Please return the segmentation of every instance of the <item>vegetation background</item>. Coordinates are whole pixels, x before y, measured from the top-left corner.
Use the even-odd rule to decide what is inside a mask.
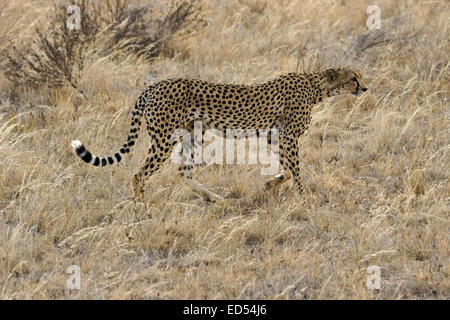
[[[88,1],[0,0],[0,299],[398,299],[450,299],[449,264],[449,139],[449,1],[252,0],[170,1]],[[132,154],[115,167],[98,168],[84,164],[74,154],[69,142],[79,138],[97,155],[109,155],[125,142],[134,102],[147,84],[173,77],[199,78],[213,82],[255,84],[288,72],[302,72],[340,65],[361,69],[371,90],[359,97],[347,96],[330,99],[314,107],[311,126],[302,140],[300,153],[305,192],[300,199],[285,186],[276,193],[262,191],[265,178],[256,165],[209,165],[194,170],[197,179],[227,200],[213,204],[205,203],[174,178],[176,166],[168,162],[147,184],[147,210],[134,208],[129,180],[144,159],[151,140],[143,133]],[[67,30],[68,5],[81,6],[81,30]],[[381,30],[368,30],[366,7],[375,4],[380,8]],[[367,289],[367,268],[372,265],[381,267],[381,289]],[[81,290],[67,289],[68,266],[81,267]]]

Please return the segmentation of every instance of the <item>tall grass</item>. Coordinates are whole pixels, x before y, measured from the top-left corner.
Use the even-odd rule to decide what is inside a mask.
[[[207,23],[193,33],[188,25],[168,39],[169,54],[160,54],[149,59],[131,50],[115,55],[103,41],[93,45],[76,85],[86,98],[69,86],[16,86],[4,76],[0,78],[0,298],[88,299],[159,299],[237,299],[346,299],[448,299],[450,291],[449,273],[449,106],[449,47],[448,2],[380,0],[382,30],[370,31],[366,26],[368,1],[200,1],[198,12]],[[214,204],[206,204],[175,179],[176,166],[169,163],[148,180],[146,210],[133,205],[129,180],[144,159],[151,141],[142,134],[133,153],[116,167],[98,169],[81,163],[71,150],[70,141],[79,137],[95,154],[106,155],[125,142],[131,107],[145,85],[173,77],[199,78],[222,83],[260,83],[286,72],[300,72],[341,64],[361,69],[371,90],[361,97],[346,96],[327,100],[314,108],[311,126],[301,141],[301,170],[306,192],[299,198],[286,186],[273,193],[263,191],[264,177],[256,165],[203,166],[195,170],[195,177],[227,200]],[[0,36],[27,44],[37,25],[43,31],[53,7],[46,1],[5,1]],[[66,270],[71,264],[81,266],[82,290],[68,290]],[[381,290],[367,289],[367,268],[372,264],[381,267]],[[169,8],[170,1],[160,3],[160,8]],[[6,60],[0,60],[3,75]]]

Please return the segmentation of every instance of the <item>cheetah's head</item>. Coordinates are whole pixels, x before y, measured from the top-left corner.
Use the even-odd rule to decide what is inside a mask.
[[[325,83],[326,88],[328,91],[328,96],[332,96],[342,94],[350,93],[354,95],[359,95],[368,90],[367,86],[365,84],[360,71],[347,68],[334,68],[325,70],[324,75],[326,80]]]

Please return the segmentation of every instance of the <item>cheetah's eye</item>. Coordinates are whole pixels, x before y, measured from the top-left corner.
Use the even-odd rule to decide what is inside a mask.
[[[357,82],[357,78],[355,76],[352,80],[356,82]]]

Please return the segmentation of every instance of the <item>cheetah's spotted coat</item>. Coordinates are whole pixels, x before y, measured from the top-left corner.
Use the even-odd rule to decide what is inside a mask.
[[[367,90],[359,71],[346,68],[336,68],[308,74],[290,73],[265,83],[252,86],[210,83],[199,80],[178,79],[161,81],[151,86],[143,92],[136,103],[133,113],[130,132],[127,141],[119,151],[112,156],[102,158],[92,155],[79,140],[72,141],[72,145],[77,155],[87,162],[97,166],[103,166],[119,162],[135,143],[141,126],[141,117],[145,118],[148,132],[152,139],[152,144],[146,160],[132,180],[135,200],[142,200],[145,180],[152,175],[169,156],[177,141],[172,140],[172,133],[177,129],[185,128],[192,131],[194,121],[200,120],[209,128],[214,128],[223,131],[227,129],[264,129],[277,128],[280,134],[279,141],[279,159],[284,171],[265,183],[267,188],[284,182],[292,177],[295,185],[302,191],[299,168],[300,160],[298,156],[298,139],[308,127],[311,119],[311,110],[313,106],[328,97],[345,93],[358,95]],[[220,198],[196,182],[192,178],[192,165],[182,164],[179,171],[191,189],[199,194],[206,200],[214,200]]]

